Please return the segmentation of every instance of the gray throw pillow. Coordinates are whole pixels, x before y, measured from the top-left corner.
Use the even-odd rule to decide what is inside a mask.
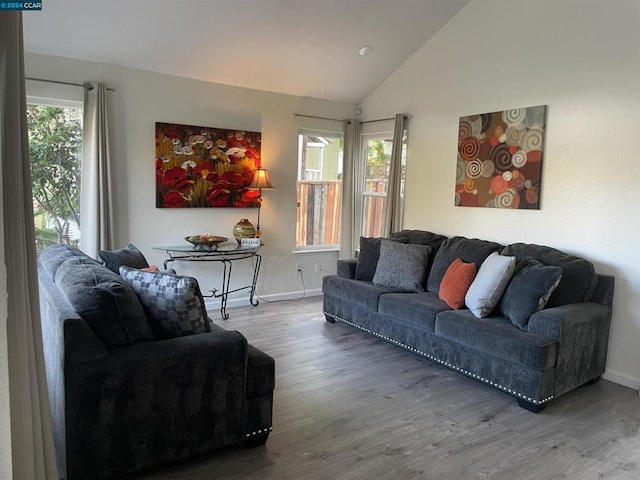
[[[182,336],[210,332],[210,327],[205,306],[197,280],[193,277],[181,276],[160,272],[149,272],[122,266],[120,270],[120,274],[138,296],[156,336],[160,338],[172,338]]]
[[[380,253],[380,246],[383,239],[382,237],[366,237],[360,236],[360,246],[355,268],[354,279],[372,282],[375,273]],[[406,239],[403,237],[395,237],[397,238],[389,239],[398,242],[407,243]]]
[[[119,273],[120,266],[125,266],[135,268],[143,268],[150,267],[146,259],[140,250],[132,244],[129,244],[125,247],[114,251],[100,250],[97,256],[97,260],[115,273]]]
[[[527,258],[518,263],[513,276],[507,287],[500,304],[500,308],[504,316],[508,318],[511,322],[523,331],[527,330],[529,318],[534,313],[544,308],[553,292],[560,282],[563,275],[563,269],[558,266],[546,266],[532,258]]]
[[[487,257],[481,265],[475,278],[465,296],[465,303],[469,309],[476,317],[481,318],[489,316],[500,301],[503,294],[514,272],[516,261],[515,257],[505,256],[500,255],[496,251]]]
[[[424,287],[431,250],[431,246],[423,245],[406,244],[383,238],[380,245],[380,254],[373,280],[374,285],[403,289],[407,291],[424,292]]]

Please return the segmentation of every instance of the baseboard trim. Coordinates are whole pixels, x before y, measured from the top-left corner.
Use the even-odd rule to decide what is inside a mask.
[[[272,302],[288,300],[296,300],[305,297],[311,297],[323,295],[320,287],[316,289],[309,289],[305,291],[297,291],[280,293],[276,294],[260,295],[256,296],[258,301],[263,300],[266,302]],[[205,298],[205,305],[210,316],[216,314],[220,309],[220,299],[209,298]],[[250,305],[248,295],[242,296],[244,297],[229,298],[227,304],[227,308],[230,308]]]
[[[627,374],[610,369],[607,369],[602,376],[603,379],[619,384],[623,386],[631,388],[635,390],[639,390],[640,382],[640,378],[634,377]]]

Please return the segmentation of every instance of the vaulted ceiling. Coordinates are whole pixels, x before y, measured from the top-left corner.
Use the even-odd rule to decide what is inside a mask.
[[[113,64],[207,81],[275,92],[355,103],[359,103],[456,14],[469,0],[55,0],[43,2],[43,11],[23,12],[25,51]],[[358,50],[365,45],[373,46],[373,52],[364,56],[358,55]]]

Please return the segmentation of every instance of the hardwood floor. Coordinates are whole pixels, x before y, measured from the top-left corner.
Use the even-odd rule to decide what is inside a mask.
[[[272,479],[276,480],[327,479],[412,479],[587,480],[595,479],[640,480],[640,401],[637,391],[603,380],[592,386],[584,386],[552,403],[539,415],[521,409],[514,398],[346,325],[327,323],[323,317],[321,296],[297,301],[261,303],[259,307],[230,308],[230,319],[222,322],[216,312],[210,312],[216,324],[240,331],[255,345],[276,358],[276,379],[273,431],[266,445],[255,449],[231,448],[136,477],[140,479]]]

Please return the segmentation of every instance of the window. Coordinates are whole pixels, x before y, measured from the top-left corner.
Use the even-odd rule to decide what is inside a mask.
[[[340,240],[340,232],[342,189],[343,155],[343,136],[339,134],[329,134],[309,132],[300,132],[298,139],[297,223],[296,228],[296,247],[302,249],[311,247],[320,248],[338,248]]]
[[[77,245],[80,237],[80,221],[79,196],[82,143],[82,119],[83,109],[76,106],[29,104],[27,108],[27,118],[32,181],[34,220],[36,236],[36,247],[39,252],[48,245],[59,243]]]
[[[364,172],[364,184],[362,188],[362,214],[361,235],[367,237],[382,237],[382,223],[385,210],[387,206],[387,196],[391,155],[393,144],[393,132],[382,134],[361,135]],[[400,201],[404,200],[404,178],[406,154],[406,143],[403,138]]]

